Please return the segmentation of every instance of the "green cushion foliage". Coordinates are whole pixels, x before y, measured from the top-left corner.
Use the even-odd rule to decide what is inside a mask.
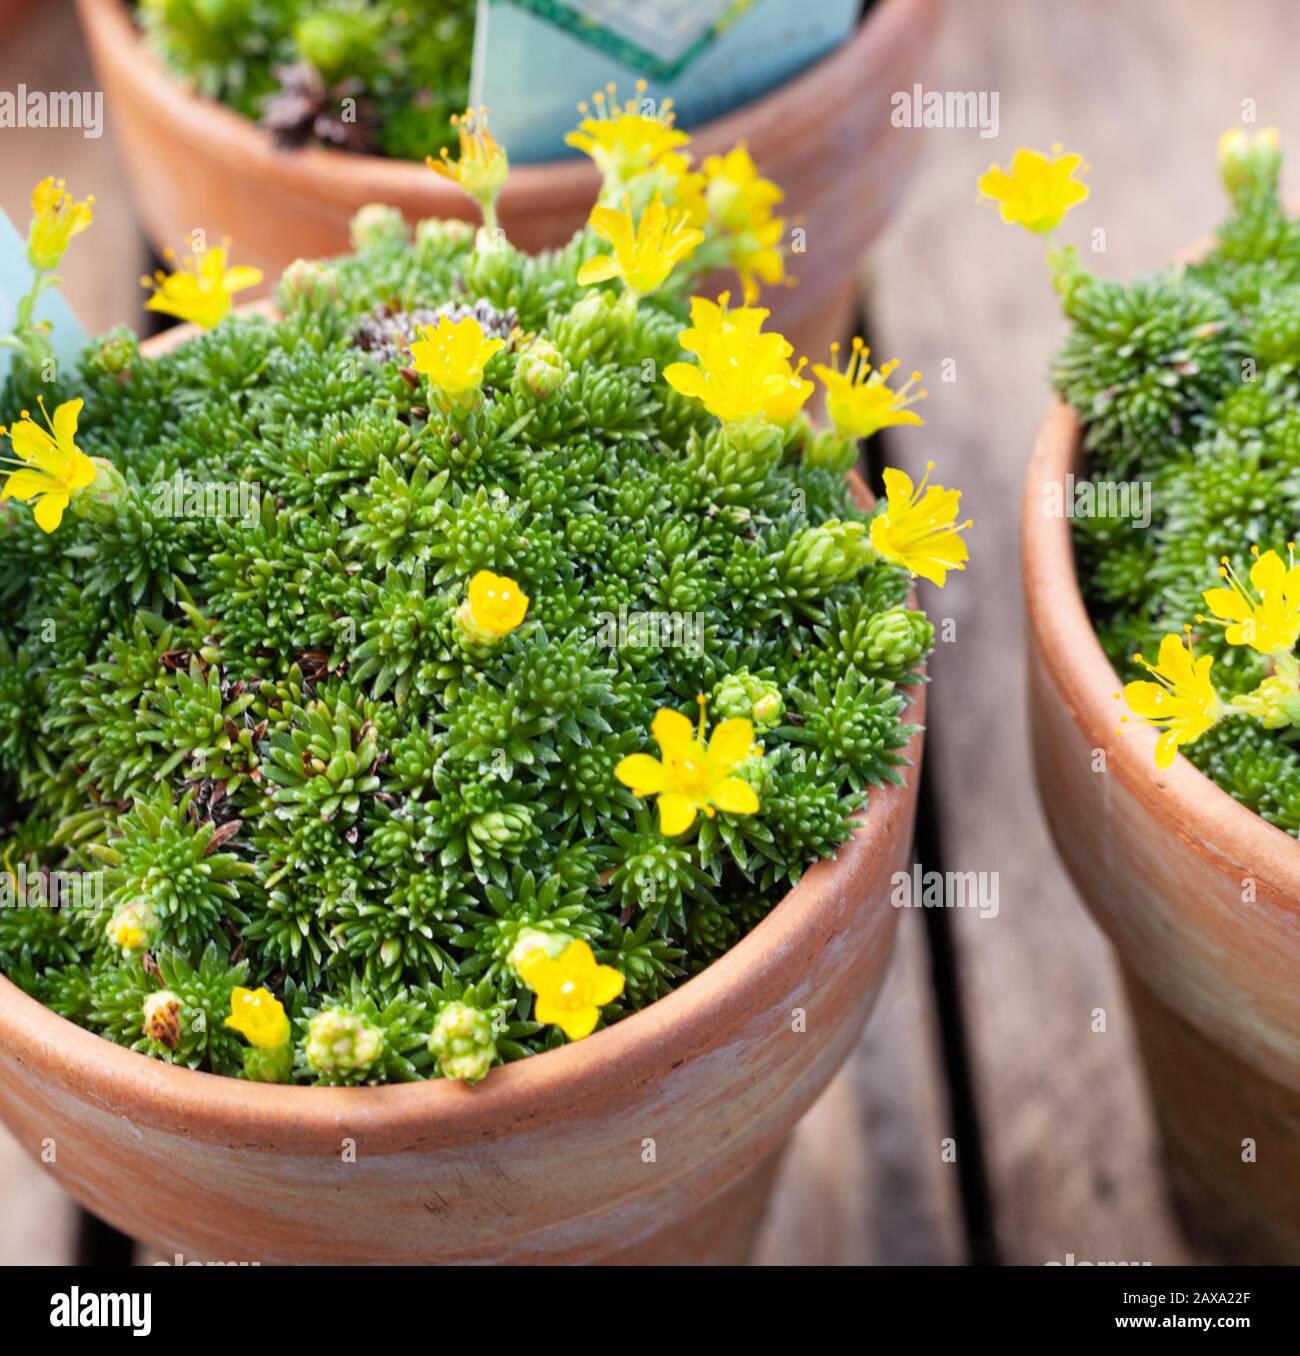
[[[1150,486],[1152,515],[1149,527],[1139,530],[1128,516],[1079,517],[1074,524],[1080,579],[1102,645],[1124,679],[1147,677],[1132,655],[1156,656],[1161,638],[1193,624],[1196,652],[1212,654],[1214,686],[1225,700],[1252,690],[1268,672],[1268,660],[1245,645],[1227,645],[1222,627],[1199,624],[1204,590],[1222,587],[1218,564],[1225,555],[1245,575],[1252,545],[1287,558],[1300,517],[1300,223],[1287,216],[1278,198],[1276,162],[1262,156],[1260,173],[1228,173],[1233,206],[1212,247],[1197,263],[1125,285],[1074,274],[1063,292],[1072,329],[1055,363],[1054,383],[1084,420],[1091,482],[1138,481]],[[1235,711],[1183,752],[1236,799],[1291,834],[1300,834],[1300,729],[1269,729]]]
[[[224,1024],[235,985],[272,987],[302,1034],[314,1016],[343,1009],[348,1041],[383,1036],[383,1057],[365,1069],[298,1062],[298,1081],[390,1081],[435,1076],[428,1040],[438,1012],[453,1001],[491,1015],[499,1058],[512,1059],[563,1042],[533,1019],[533,997],[507,961],[526,930],[584,939],[627,979],[605,1022],[646,1006],[706,966],[757,924],[812,862],[836,853],[873,788],[903,779],[907,703],[933,629],[907,607],[908,575],[863,547],[859,512],[840,473],[805,456],[815,436],[801,415],[769,446],[725,454],[717,420],[662,380],[684,322],[681,289],[631,308],[574,278],[598,244],[586,230],[565,248],[534,259],[503,247],[475,253],[470,230],[425,222],[412,243],[401,229],[371,229],[358,253],[281,283],[278,319],[243,313],[153,359],[123,330],[95,342],[47,400],[84,397],[79,446],[115,464],[126,486],[113,513],[69,518],[47,536],[19,504],[0,510],[0,839],[8,866],[104,872],[102,898],[77,908],[0,909],[0,968],[30,993],[101,1035],[154,1056],[229,1075],[246,1068],[244,1047]],[[703,693],[713,722],[774,686],[785,708],[759,725],[764,752],[743,769],[762,800],[757,815],[718,814],[671,840],[613,772],[626,754],[655,750],[649,723],[661,706],[693,714]],[[410,316],[465,303],[511,342],[489,360],[480,408],[443,411],[407,367]],[[469,578],[483,568],[513,577],[531,599],[526,621],[493,648],[475,647],[454,624]],[[639,612],[688,616],[700,644],[607,644],[610,619]],[[143,902],[155,929],[145,961],[114,946],[105,931],[115,908]],[[181,1000],[183,1034],[173,1049],[143,1034],[140,1004],[163,986]],[[11,421],[37,394],[20,373],[3,393],[0,415]],[[551,340],[563,361],[540,376],[525,356],[535,335]]]

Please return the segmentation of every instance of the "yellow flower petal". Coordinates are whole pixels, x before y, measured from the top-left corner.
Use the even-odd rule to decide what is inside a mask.
[[[613,255],[600,255],[587,259],[579,269],[576,280],[579,285],[585,286],[597,284],[621,276],[618,264]]]
[[[758,812],[760,806],[757,794],[751,786],[741,778],[731,777],[715,785],[712,794],[715,805],[725,812],[737,814],[753,814]]]
[[[658,797],[659,824],[661,833],[666,837],[675,837],[683,833],[691,827],[697,817],[697,809],[695,803],[685,795],[676,791],[663,791]]]
[[[620,782],[629,787],[637,797],[646,797],[659,793],[666,785],[664,767],[658,760],[645,753],[636,753],[623,758],[615,768],[615,776]]]
[[[60,490],[44,492],[36,501],[33,508],[33,515],[38,526],[47,533],[51,533],[59,527],[63,514],[69,503],[69,496],[67,492]]]
[[[662,752],[667,756],[680,756],[694,743],[694,727],[689,719],[680,713],[670,708],[660,708],[652,720],[651,731]]]
[[[729,718],[716,726],[709,740],[708,755],[710,760],[725,762],[732,766],[748,758],[754,742],[754,731],[752,721],[746,718]]]

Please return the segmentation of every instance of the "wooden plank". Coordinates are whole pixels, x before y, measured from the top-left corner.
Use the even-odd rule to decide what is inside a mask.
[[[942,1160],[941,1141],[951,1133],[943,1090],[928,957],[920,914],[903,913],[890,972],[855,1054],[797,1128],[787,1152],[754,1258],[759,1265],[952,1264],[966,1260],[955,1166]]]
[[[1240,119],[1242,98],[1255,98],[1261,123],[1279,123],[1294,155],[1300,150],[1300,91],[1277,56],[1296,35],[1300,14],[1283,0],[1260,0],[1229,25],[1211,0],[1136,6],[1115,0],[988,0],[951,7],[940,53],[941,89],[997,91],[1001,135],[987,140],[970,130],[898,131],[927,139],[924,167],[874,262],[872,308],[882,358],[898,356],[928,377],[925,431],[902,431],[910,469],[934,456],[942,483],[960,485],[973,518],[971,571],[926,598],[932,612],[955,620],[956,644],[938,647],[927,757],[935,773],[947,868],[999,872],[1000,912],[996,919],[958,913],[954,925],[1000,1253],[1005,1261],[1124,1260],[1175,1262],[1189,1257],[1166,1203],[1130,1018],[1110,951],[1072,893],[1037,812],[1024,719],[1016,516],[1025,461],[1047,398],[1045,371],[1064,328],[1045,277],[1042,245],[976,202],[975,178],[994,159],[1004,164],[1019,143],[1044,148],[1057,139],[1091,161],[1092,197],[1061,230],[1062,239],[1087,247],[1090,228],[1105,227],[1106,251],[1092,265],[1111,278],[1152,270],[1213,226],[1223,211],[1214,162],[1217,134]],[[1091,1030],[1096,1008],[1108,1014],[1105,1034]],[[940,379],[945,359],[955,364],[950,385]]]
[[[4,1127],[0,1126],[0,1244],[0,1266],[29,1265],[54,1265],[68,1262],[72,1259],[76,1227],[76,1210],[71,1200],[45,1168],[38,1165],[13,1138]]]
[[[90,334],[123,320],[139,329],[142,289],[138,286],[144,255],[111,139],[111,109],[105,109],[106,136],[87,139],[79,129],[47,129],[0,132],[5,172],[0,178],[0,205],[22,232],[30,219],[30,188],[49,173],[65,179],[78,198],[96,194],[95,221],[89,233],[73,243],[63,270],[65,295]],[[49,1175],[0,1126],[0,1265],[70,1262],[76,1237],[76,1208]],[[94,90],[95,82],[81,44],[71,5],[42,5],[15,19],[0,46],[0,89],[13,90],[22,82],[31,90]]]

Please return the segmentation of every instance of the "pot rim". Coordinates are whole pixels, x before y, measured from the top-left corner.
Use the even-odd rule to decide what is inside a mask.
[[[146,45],[121,0],[75,0],[83,23],[114,49],[123,66],[128,66],[156,115],[200,142],[217,162],[239,165],[241,172],[275,177],[292,189],[310,184],[317,195],[342,201],[356,196],[348,185],[364,179],[373,201],[408,202],[417,197],[430,203],[429,215],[463,217],[468,199],[453,183],[431,173],[423,163],[312,146],[291,150],[276,150],[270,133],[223,104],[194,93],[168,71]],[[778,137],[785,122],[798,111],[817,105],[821,88],[857,78],[871,66],[880,65],[916,6],[933,4],[936,0],[881,0],[840,46],[772,91],[690,130],[696,147],[707,154],[745,140],[761,161],[764,145]],[[575,157],[514,165],[498,204],[504,213],[527,210],[538,197],[595,199],[600,177],[588,158]]]
[[[833,857],[816,862],[753,929],[702,971],[646,1007],[580,1041],[493,1068],[487,1079],[472,1088],[446,1078],[347,1089],[263,1084],[177,1066],[123,1047],[53,1012],[0,974],[0,1043],[21,1064],[76,1090],[76,1095],[144,1123],[198,1137],[238,1136],[256,1150],[261,1136],[279,1136],[316,1151],[337,1152],[340,1134],[365,1133],[368,1152],[399,1151],[418,1143],[464,1144],[571,1118],[598,1101],[601,1087],[615,1079],[639,1086],[689,1058],[703,1042],[698,1033],[718,1024],[737,1024],[750,996],[778,986],[792,964],[802,964],[813,952],[820,916],[834,908],[840,881],[852,878],[855,861],[878,855],[900,819],[908,816],[921,766],[927,682],[914,686],[907,716],[918,728],[903,752],[909,761],[907,782],[870,789],[867,805],[854,816],[858,826]],[[180,325],[142,343],[141,352],[156,357],[199,333],[194,325]],[[873,498],[856,469],[847,475],[854,501],[866,508]],[[269,298],[238,309],[266,314],[273,309]]]
[[[1065,475],[1084,466],[1081,422],[1076,412],[1057,396],[1039,427],[1029,465],[1021,505],[1021,567],[1027,623],[1048,678],[1076,725],[1095,748],[1105,750],[1107,774],[1118,776],[1125,788],[1147,805],[1162,805],[1165,825],[1190,851],[1221,871],[1240,869],[1274,889],[1259,894],[1274,896],[1279,906],[1300,916],[1300,843],[1235,800],[1180,753],[1168,769],[1158,769],[1154,757],[1156,731],[1130,721],[1121,737],[1115,729],[1123,708],[1116,698],[1123,683],[1103,650],[1085,606],[1078,580],[1068,517],[1049,517],[1042,512],[1044,485],[1064,483]],[[1191,252],[1178,257],[1181,263],[1194,256]]]

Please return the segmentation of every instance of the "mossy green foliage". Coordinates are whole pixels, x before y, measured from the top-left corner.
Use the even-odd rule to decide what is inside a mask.
[[[306,62],[318,72],[324,89],[338,92],[321,110],[336,118],[342,97],[355,99],[359,116],[377,125],[365,148],[396,158],[421,160],[452,142],[449,115],[463,109],[468,96],[476,0],[137,0],[137,16],[148,41],[177,77],[255,121],[280,86],[277,70]]]
[[[874,558],[841,475],[804,459],[814,437],[805,418],[728,454],[716,419],[661,380],[683,326],[681,295],[631,309],[611,291],[578,288],[575,273],[597,246],[588,233],[544,258],[475,246],[465,227],[426,222],[412,245],[397,221],[374,218],[359,253],[324,270],[297,266],[280,289],[281,321],[236,315],[160,359],[145,359],[123,331],[96,342],[47,401],[84,396],[79,445],[119,467],[127,486],[113,514],[69,518],[48,537],[20,504],[0,511],[0,804],[8,804],[0,843],[10,867],[104,870],[102,900],[92,908],[0,909],[0,966],[29,992],[100,1034],[151,1054],[232,1075],[244,1069],[242,1043],[222,1025],[234,985],[268,985],[286,1004],[300,1041],[313,1014],[339,1007],[384,1033],[384,1057],[366,1070],[296,1068],[299,1080],[388,1080],[434,1076],[427,1039],[442,1008],[459,1001],[490,1017],[500,1059],[538,1051],[563,1039],[532,1020],[532,997],[508,962],[525,929],[586,939],[627,981],[606,1022],[647,1005],[711,962],[762,918],[813,860],[834,854],[874,786],[902,779],[907,693],[934,632],[907,604],[907,574]],[[662,705],[693,714],[703,693],[711,716],[752,714],[765,749],[741,768],[762,799],[759,814],[702,818],[680,839],[662,837],[653,805],[637,801],[613,774],[624,755],[655,750],[649,723]],[[512,338],[489,362],[480,406],[443,413],[391,338],[410,316],[450,302],[476,306],[485,326]],[[453,620],[478,569],[510,575],[531,599],[526,621],[494,648],[476,649]],[[142,1035],[141,1001],[164,987],[180,996],[182,1038],[172,1050]],[[114,909],[147,904],[150,953],[123,954],[107,937]],[[21,378],[2,394],[7,420],[35,399]],[[633,642],[636,614],[677,619]]]
[[[1250,566],[1250,547],[1276,550],[1285,560],[1300,521],[1300,225],[1287,216],[1278,198],[1276,160],[1261,156],[1265,171],[1233,181],[1231,213],[1202,261],[1124,286],[1074,273],[1061,288],[1072,330],[1055,364],[1055,384],[1084,420],[1091,482],[1098,489],[1124,481],[1150,485],[1151,524],[1143,530],[1127,515],[1078,517],[1074,531],[1085,595],[1103,646],[1124,679],[1148,676],[1131,659],[1136,651],[1154,660],[1162,637],[1193,623],[1197,653],[1212,653],[1214,686],[1225,699],[1252,690],[1268,670],[1268,659],[1245,646],[1228,646],[1221,627],[1198,624],[1204,590],[1220,587],[1219,562],[1226,555],[1244,575]],[[1245,715],[1234,714],[1183,752],[1234,797],[1291,834],[1300,834],[1300,730],[1270,730]]]

